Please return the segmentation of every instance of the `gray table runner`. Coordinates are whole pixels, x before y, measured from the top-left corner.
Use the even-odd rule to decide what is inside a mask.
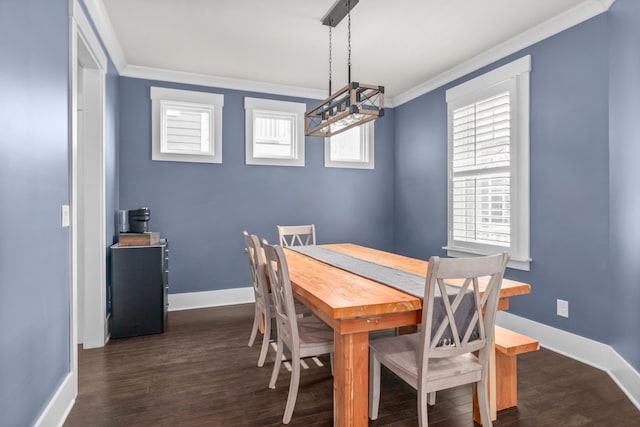
[[[322,262],[391,287],[424,300],[425,288],[425,277],[420,275],[375,263],[340,252],[319,246],[309,245],[311,246],[292,246],[287,248]],[[474,313],[474,304],[472,292],[468,291],[454,315],[457,325],[462,326],[459,330],[460,340]],[[433,325],[439,325],[445,317],[444,305],[437,301],[441,297],[439,289],[436,287],[436,300],[434,304],[434,314]],[[453,302],[458,291],[457,287],[446,285],[447,292],[450,302]],[[452,338],[450,326],[445,333],[442,343],[448,344]]]

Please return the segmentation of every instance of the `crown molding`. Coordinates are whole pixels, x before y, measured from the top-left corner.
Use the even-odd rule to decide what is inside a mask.
[[[121,47],[119,40],[116,34],[102,0],[83,0],[92,21],[94,23],[96,30],[116,69],[120,74],[127,65],[127,61],[124,52]]]
[[[392,101],[394,106],[398,106],[466,75],[543,40],[607,11],[616,0],[588,0],[544,22],[448,70],[394,97]]]
[[[293,97],[321,100],[327,98],[327,90],[321,89],[307,88],[296,86],[218,76],[212,75],[178,71],[151,67],[132,65],[127,65],[123,70],[119,72],[120,76],[152,80],[195,85],[260,93],[272,94]],[[385,98],[384,104],[384,108],[394,108],[393,99]]]
[[[295,97],[318,99],[322,99],[326,98],[327,94],[325,90],[278,84],[211,75],[178,71],[133,65],[128,65],[120,72],[121,76],[145,79],[196,85],[220,88],[274,94]]]
[[[85,5],[101,39],[119,74],[123,76],[180,83],[273,94],[314,99],[326,99],[327,92],[323,90],[202,74],[184,72],[132,65],[128,64],[125,56],[107,13],[102,0],[84,0]],[[385,97],[385,108],[394,108],[472,72],[578,24],[607,11],[616,0],[587,0],[573,8],[536,26],[531,29],[464,62],[394,97]]]

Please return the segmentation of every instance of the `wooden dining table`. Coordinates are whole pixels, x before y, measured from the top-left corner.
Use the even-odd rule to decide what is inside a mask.
[[[317,316],[334,330],[335,347],[334,354],[334,426],[368,426],[368,400],[369,332],[392,328],[410,327],[421,323],[422,300],[411,295],[382,284],[285,248],[290,277],[295,298],[304,304]],[[425,276],[429,263],[425,261],[349,243],[322,245],[324,247],[375,263]],[[499,311],[508,309],[510,297],[530,293],[530,284],[504,279],[500,295]],[[495,390],[491,398],[495,404]]]

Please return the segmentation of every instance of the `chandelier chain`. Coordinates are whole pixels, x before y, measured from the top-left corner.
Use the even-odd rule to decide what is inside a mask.
[[[332,91],[332,28],[333,27],[329,26],[329,95],[331,95]]]
[[[351,81],[351,11],[350,0],[347,1],[348,19],[348,83],[352,82]]]

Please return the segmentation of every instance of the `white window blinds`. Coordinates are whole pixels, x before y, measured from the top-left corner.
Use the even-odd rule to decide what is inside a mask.
[[[325,139],[325,167],[368,169],[374,169],[374,122],[369,122],[359,126],[355,127],[344,132]]]
[[[254,119],[253,130],[254,134],[253,149],[253,156],[257,158],[295,158],[295,153],[294,138],[297,118],[295,114],[282,113],[265,111],[254,111]]]
[[[197,155],[201,154],[205,155],[209,155],[213,154],[213,145],[211,144],[210,137],[213,125],[213,108],[191,104],[161,101],[161,107],[163,124],[162,128],[161,145],[161,152],[164,153],[192,154]]]
[[[255,98],[245,97],[245,158],[246,164],[253,165],[287,166],[304,166],[304,145],[305,141],[304,130],[304,114],[306,110],[306,104],[294,102],[274,100],[263,98]]]
[[[334,161],[366,161],[366,146],[362,142],[362,132],[364,132],[364,126],[358,126],[340,134],[330,137],[331,149],[331,159]]]
[[[453,148],[452,162],[453,184],[453,238],[457,240],[504,246],[510,246],[511,225],[510,196],[511,191],[509,166],[510,162],[511,111],[509,91],[453,110],[452,136]]]

